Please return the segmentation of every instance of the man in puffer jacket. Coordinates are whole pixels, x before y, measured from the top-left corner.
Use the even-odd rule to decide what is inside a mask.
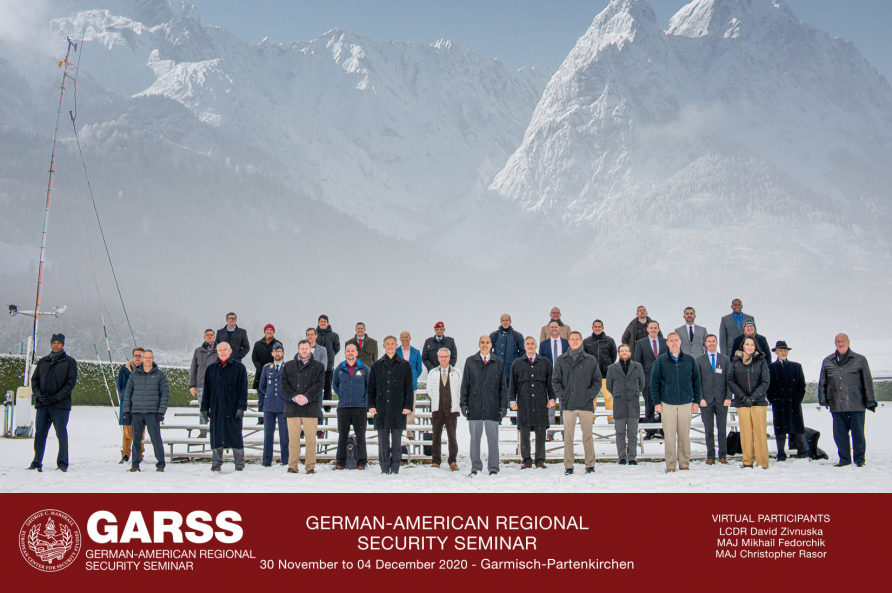
[[[358,359],[358,349],[356,344],[350,344],[345,347],[345,360],[334,368],[332,383],[334,391],[338,396],[337,418],[339,435],[335,469],[342,470],[347,466],[347,453],[349,433],[351,425],[355,435],[357,469],[365,470],[367,462],[366,433],[368,411],[367,390],[370,368]]]
[[[166,464],[160,430],[160,425],[167,410],[169,399],[169,390],[167,377],[154,361],[153,351],[145,349],[142,360],[144,365],[134,368],[126,387],[122,408],[125,419],[131,422],[134,435],[140,435],[146,429],[152,442],[156,461],[156,471],[163,472]],[[141,443],[138,439],[133,439],[130,472],[139,472],[142,458]]]

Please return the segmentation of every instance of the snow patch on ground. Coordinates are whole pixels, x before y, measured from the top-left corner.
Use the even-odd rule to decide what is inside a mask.
[[[822,432],[821,447],[831,456],[829,461],[790,460],[778,464],[772,458],[769,470],[742,470],[738,458],[729,466],[708,466],[702,461],[692,462],[690,472],[665,474],[663,462],[644,462],[636,467],[597,462],[595,476],[585,475],[579,446],[574,476],[564,476],[562,464],[551,464],[545,469],[520,470],[518,463],[502,464],[499,475],[467,477],[470,471],[468,426],[464,419],[459,419],[459,473],[418,464],[404,467],[398,476],[381,475],[374,461],[366,471],[334,471],[332,464],[318,463],[315,475],[287,474],[283,466],[265,467],[250,462],[243,473],[235,473],[231,461],[225,464],[220,474],[211,473],[209,462],[168,464],[165,474],[155,474],[150,445],[140,474],[126,473],[127,465],[119,465],[120,431],[109,408],[83,407],[73,409],[69,426],[69,450],[71,465],[68,474],[52,470],[58,446],[52,432],[47,443],[43,474],[25,470],[33,457],[33,440],[0,440],[0,492],[448,492],[864,492],[892,492],[892,406],[885,404],[874,414],[868,414],[866,425],[867,467],[832,468],[837,459],[829,413],[812,405],[804,406],[806,425]],[[598,455],[616,453],[612,446],[599,446]],[[645,452],[658,454],[662,446],[648,445]],[[168,418],[182,409],[170,409]],[[507,454],[511,447],[502,447]]]

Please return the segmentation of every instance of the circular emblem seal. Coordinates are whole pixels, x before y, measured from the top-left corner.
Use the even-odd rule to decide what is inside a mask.
[[[19,533],[19,548],[26,561],[36,569],[46,572],[56,572],[68,567],[78,556],[81,546],[81,533],[75,521],[67,514],[57,510],[50,509],[36,512],[26,520]]]

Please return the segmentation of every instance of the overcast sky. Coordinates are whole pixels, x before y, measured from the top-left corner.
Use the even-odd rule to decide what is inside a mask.
[[[458,0],[441,1],[419,0],[255,0],[249,3],[243,0],[193,0],[200,10],[203,23],[225,27],[247,41],[258,42],[265,37],[278,43],[315,39],[329,29],[338,28],[379,39],[430,43],[442,38],[454,41],[484,56],[501,59],[508,67],[543,66],[555,71],[596,15],[608,4],[608,0]],[[854,44],[887,79],[892,78],[892,0],[785,0],[798,17]],[[687,2],[683,0],[648,0],[664,29],[670,17]]]

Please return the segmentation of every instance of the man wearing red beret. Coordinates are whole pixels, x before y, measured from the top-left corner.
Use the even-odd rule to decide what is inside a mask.
[[[438,353],[441,348],[447,348],[451,351],[450,365],[454,368],[457,360],[457,351],[454,340],[451,337],[445,336],[445,326],[443,322],[439,321],[434,326],[435,336],[428,338],[425,342],[422,351],[422,361],[428,372],[433,369],[439,366]]]

